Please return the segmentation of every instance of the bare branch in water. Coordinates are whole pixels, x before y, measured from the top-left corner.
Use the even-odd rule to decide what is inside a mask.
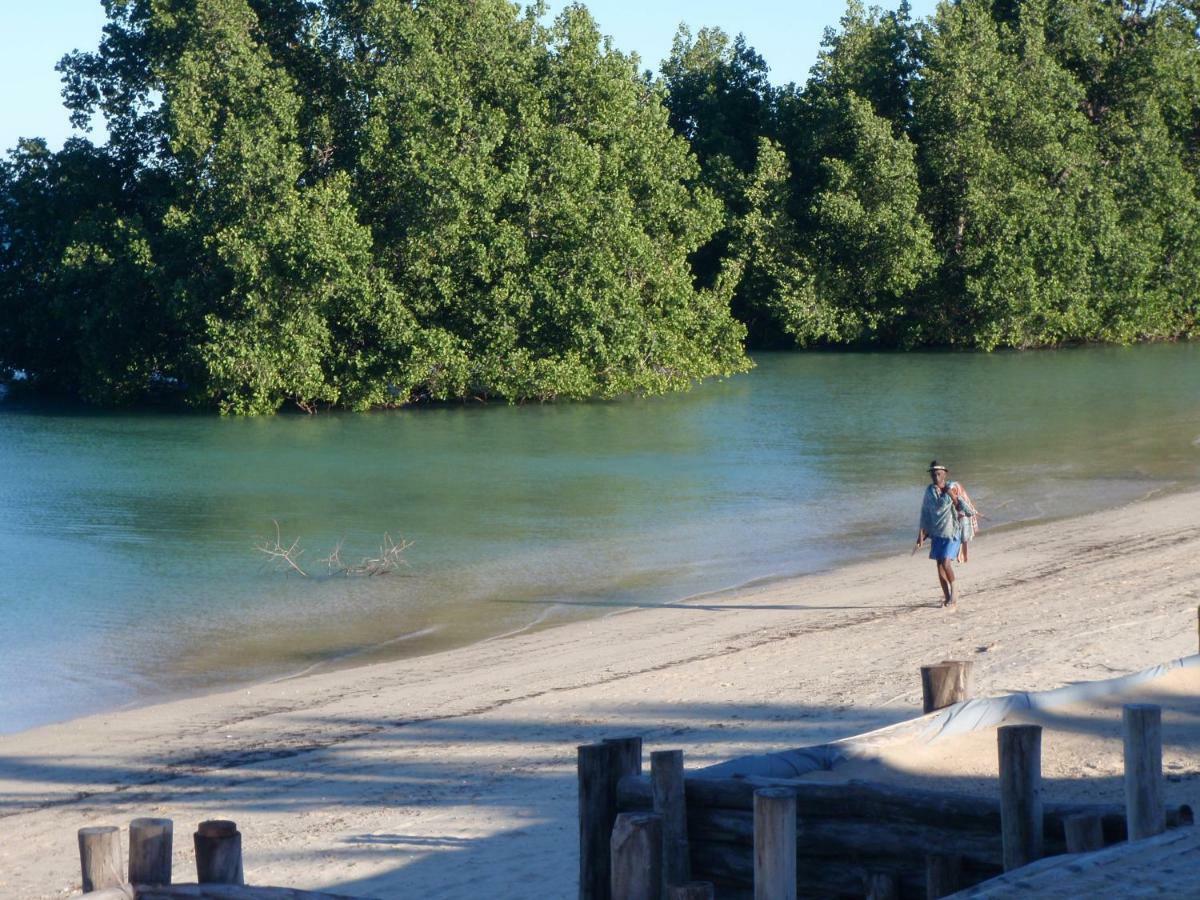
[[[280,527],[277,521],[273,520],[276,532],[276,537],[273,543],[265,541],[256,546],[257,550],[270,558],[272,562],[293,570],[306,578],[307,574],[297,562],[304,552],[299,546],[299,537],[287,547],[283,547]]]
[[[357,564],[347,565],[341,557],[344,541],[340,539],[328,556],[320,560],[330,576],[373,576],[389,574],[408,565],[402,554],[414,543],[403,539],[397,541],[385,532],[377,555],[362,557]],[[257,545],[256,549],[289,572],[294,571],[305,577],[309,575],[299,564],[299,559],[304,553],[298,538],[288,546],[283,545],[279,523],[275,521],[276,536],[273,542],[268,540]]]

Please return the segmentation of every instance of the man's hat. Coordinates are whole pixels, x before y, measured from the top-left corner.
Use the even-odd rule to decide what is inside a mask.
[[[937,471],[948,471],[946,466],[939,464],[936,459],[931,462],[929,467],[927,471],[931,473]]]

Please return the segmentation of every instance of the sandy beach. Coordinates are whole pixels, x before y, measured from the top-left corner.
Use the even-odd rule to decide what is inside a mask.
[[[80,891],[75,829],[145,816],[171,817],[176,822],[176,880],[191,880],[190,831],[203,818],[234,818],[244,834],[246,881],[378,897],[572,897],[576,885],[575,746],[605,737],[640,733],[649,749],[683,748],[688,766],[841,738],[920,714],[919,665],[947,658],[974,659],[977,696],[1043,689],[1130,672],[1197,651],[1196,609],[1200,601],[1200,492],[1172,494],[1089,516],[983,534],[972,547],[972,562],[960,569],[961,611],[942,612],[932,564],[907,552],[822,573],[502,639],[431,656],[297,678],[143,708],[97,715],[0,738],[0,811],[7,837],[0,845],[0,897],[62,897]],[[1075,764],[1046,770],[1055,779],[1115,779],[1121,763],[1107,738],[1073,749]],[[1168,754],[1174,786],[1200,795],[1200,764],[1177,748]],[[927,785],[982,777],[968,760],[966,772],[943,767],[921,775]]]

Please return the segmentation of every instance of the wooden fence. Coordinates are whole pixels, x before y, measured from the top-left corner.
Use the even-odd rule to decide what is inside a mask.
[[[754,777],[684,777],[681,751],[654,752],[650,777],[642,775],[642,741],[634,736],[579,747],[580,900],[653,900],[709,896],[763,900],[790,900],[795,897],[939,898],[1048,856],[1097,849],[1193,822],[1189,806],[1164,807],[1162,789],[1160,709],[1136,704],[1125,708],[1126,804],[1043,804],[1041,797],[1041,727],[1028,724],[998,728],[999,800],[865,782],[825,783]]]

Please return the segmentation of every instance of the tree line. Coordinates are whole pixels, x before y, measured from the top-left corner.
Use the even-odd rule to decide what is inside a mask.
[[[1193,335],[1200,310],[1200,3],[1182,0],[945,0],[927,21],[851,2],[804,85],[772,86],[766,62],[739,36],[681,28],[657,74],[611,45],[583,6],[571,6],[549,24],[543,7],[491,0],[104,0],[108,19],[98,49],[63,57],[64,99],[78,127],[103,115],[108,140],[69,139],[60,152],[24,139],[0,166],[0,377],[106,405],[164,394],[230,413],[268,413],[283,406],[369,408],[432,400],[589,398],[661,392],[747,368],[746,347],[1040,347],[1080,341],[1126,342]]]

